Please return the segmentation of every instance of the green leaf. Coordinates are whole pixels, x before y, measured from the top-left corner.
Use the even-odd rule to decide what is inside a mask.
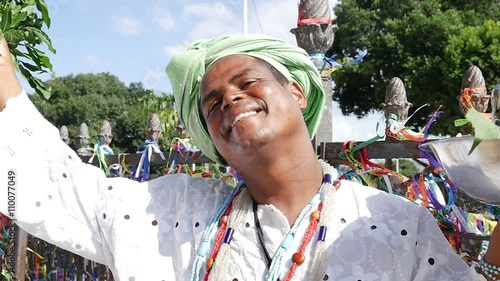
[[[37,78],[32,76],[30,80],[31,81],[33,81],[34,82],[29,84],[35,84],[35,88],[39,94],[41,94],[45,99],[49,99],[51,95],[51,89],[49,85]]]
[[[44,52],[38,49],[36,45],[45,44],[52,53],[57,52],[52,45],[50,37],[43,31],[44,25],[48,28],[51,23],[47,6],[45,0],[24,0],[20,1],[14,0],[0,0],[0,33],[6,39],[12,55],[16,70],[20,72],[26,79],[32,88],[41,96],[47,99],[50,95],[50,86],[34,76],[34,73],[45,73],[49,72],[53,74],[51,62]],[[23,62],[18,59],[23,57]],[[26,50],[20,48],[18,47],[24,47]]]
[[[470,122],[466,119],[458,119],[454,121],[454,125],[457,127],[459,127],[467,125]]]
[[[22,31],[18,30],[10,29],[8,31],[7,29],[4,33],[5,38],[9,45],[9,47],[17,47],[19,43],[23,40],[24,36],[23,37]]]
[[[473,108],[467,111],[465,118],[471,122],[474,129],[474,141],[472,146],[469,152],[470,155],[480,142],[486,139],[500,138],[500,127],[496,126],[492,121],[474,109]]]
[[[17,61],[17,65],[19,69],[19,70],[23,76],[27,78],[31,76],[31,74],[25,67],[21,65],[19,60]]]
[[[28,17],[28,13],[27,13],[23,11],[16,13],[15,14],[15,10],[12,17],[12,20],[11,27],[14,29],[18,28],[18,25]]]
[[[40,68],[42,68],[43,67],[35,51],[35,48],[31,45],[27,45],[25,46],[28,53],[29,58]]]
[[[49,58],[46,56],[44,52],[37,49],[27,44],[26,48],[28,52],[29,55],[36,64],[41,68],[46,67],[44,68],[52,69],[52,65]]]
[[[42,16],[42,18],[48,29],[49,28],[50,28],[51,21],[49,15],[47,6],[44,0],[36,0],[36,5],[37,9],[41,12]]]
[[[56,52],[52,45],[51,39],[49,37],[46,33],[41,30],[31,27],[26,27],[25,29],[29,31],[29,32],[33,34],[38,38],[44,43],[46,44],[50,51],[54,53]]]
[[[42,95],[45,99],[49,99],[51,95],[50,86],[44,82],[37,78],[31,75],[30,75],[28,79],[28,82],[32,88],[36,90],[37,93]],[[19,68],[22,69],[22,67]],[[23,70],[26,71],[26,69]]]
[[[12,48],[11,53],[16,56],[28,58],[29,59],[30,57],[25,53],[24,53],[18,49],[13,49]]]
[[[49,68],[47,69],[52,69],[52,65],[49,58],[45,55],[45,53],[39,50],[35,50],[35,51],[37,54],[38,58],[44,67]]]
[[[1,24],[0,29],[5,32],[6,30],[10,29],[11,25],[12,17],[12,10],[8,9],[7,9],[2,12],[1,20]]]
[[[20,61],[21,64],[30,71],[35,72],[44,73],[48,72],[44,70],[35,65],[22,61]]]

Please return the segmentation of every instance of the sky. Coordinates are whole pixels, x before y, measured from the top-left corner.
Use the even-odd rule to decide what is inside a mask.
[[[142,82],[145,88],[161,92],[171,92],[171,87],[165,72],[165,68],[173,54],[195,40],[213,37],[224,34],[243,34],[243,0],[152,0],[148,1],[114,0],[109,1],[93,0],[80,1],[74,0],[46,0],[52,22],[50,28],[46,31],[52,41],[57,54],[47,53],[53,65],[53,69],[57,77],[73,74],[108,72],[116,76],[128,86],[131,82]],[[295,37],[289,30],[297,26],[298,1],[288,0],[247,0],[248,33],[264,34],[279,38],[296,45]],[[384,117],[382,112],[372,114],[362,119],[349,116],[343,116],[337,104],[333,102],[333,142],[350,140],[363,141],[371,138],[376,135],[376,123]],[[329,0],[331,9],[338,0]],[[23,80],[23,86],[30,92],[28,84]]]

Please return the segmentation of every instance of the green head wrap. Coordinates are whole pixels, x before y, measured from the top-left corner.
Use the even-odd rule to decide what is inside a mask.
[[[308,101],[307,106],[303,114],[311,139],[315,134],[321,119],[325,101],[325,96],[319,72],[305,51],[284,41],[262,35],[228,35],[206,40],[200,40],[193,43],[185,49],[173,56],[166,69],[167,75],[172,85],[176,108],[180,119],[197,147],[209,158],[223,165],[228,165],[216,149],[209,134],[206,129],[205,121],[200,110],[200,84],[204,75],[213,63],[219,59],[227,56],[239,54],[247,55],[261,59],[271,64],[290,81],[296,81],[301,87]]]

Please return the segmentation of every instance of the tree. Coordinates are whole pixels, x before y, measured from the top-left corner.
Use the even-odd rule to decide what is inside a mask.
[[[171,103],[163,102],[163,112],[156,111],[158,108],[146,107],[144,101],[146,97],[152,104],[161,100],[167,100],[166,94],[156,95],[150,90],[144,89],[142,83],[131,83],[129,88],[115,76],[108,73],[101,73],[97,74],[85,74],[71,75],[50,79],[47,83],[52,89],[52,95],[49,101],[37,95],[29,95],[35,105],[45,118],[57,127],[67,126],[72,141],[70,145],[74,150],[80,147],[76,138],[81,122],[88,125],[92,143],[97,143],[97,134],[103,120],[109,120],[112,126],[113,138],[111,146],[116,153],[125,152],[134,154],[137,148],[147,137],[146,130],[150,116],[155,111],[163,117],[164,129],[167,135],[171,129],[171,122],[177,122],[177,116],[173,108],[173,98]]]
[[[481,66],[483,75],[486,81],[491,82],[487,85],[491,90],[494,85],[500,82],[500,78],[498,68],[500,64],[500,21],[487,20],[482,25],[466,27],[458,34],[451,37],[445,51],[445,64],[444,70],[446,81],[444,81],[448,87],[456,92],[460,90],[460,85],[454,82],[462,78],[463,72],[457,70],[465,69],[471,65],[476,65]]]
[[[421,171],[415,164],[412,160],[406,159],[398,159],[398,163],[397,165],[395,160],[392,160],[392,166],[395,171],[396,169],[395,167],[398,165],[399,169],[399,173],[406,176],[410,178]]]
[[[475,63],[486,75],[486,85],[494,86],[494,78],[500,76],[498,50],[498,41],[494,37],[500,29],[498,25],[500,6],[496,1],[490,0],[480,1],[428,0],[424,1],[410,0],[343,0],[334,10],[339,28],[333,48],[327,55],[336,54],[346,57],[355,57],[360,50],[368,49],[368,54],[364,61],[352,67],[341,68],[332,74],[332,78],[335,83],[333,99],[339,102],[343,114],[354,114],[359,117],[379,109],[379,104],[384,101],[386,86],[392,77],[400,77],[405,85],[409,101],[417,106],[429,103],[431,107],[420,112],[407,124],[422,127],[439,105],[443,105],[443,113],[436,124],[431,128],[431,133],[456,134],[459,130],[453,126],[453,120],[463,118],[459,110],[457,98],[460,92],[461,79],[470,64]]]
[[[49,58],[36,46],[41,45],[45,45],[52,54],[56,52],[48,35],[43,31],[44,27],[49,28],[51,20],[50,19],[47,6],[44,0],[0,0],[0,38],[5,38],[7,42],[17,69],[26,79],[30,85],[37,93],[45,98],[50,98],[50,87],[34,75],[45,73],[52,74],[52,65]]]
[[[179,119],[177,113],[174,108],[175,101],[173,95],[160,94],[160,95],[151,92],[148,94],[143,96],[139,99],[139,103],[142,103],[141,110],[148,112],[157,112],[159,116],[162,126],[163,134],[166,138],[165,140],[170,143],[172,140],[171,136],[172,134],[179,124]]]

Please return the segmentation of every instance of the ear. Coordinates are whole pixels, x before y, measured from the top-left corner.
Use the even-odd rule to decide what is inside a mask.
[[[300,85],[295,81],[291,81],[288,85],[289,89],[290,92],[299,105],[300,109],[303,110],[307,107],[307,100],[305,95]]]

